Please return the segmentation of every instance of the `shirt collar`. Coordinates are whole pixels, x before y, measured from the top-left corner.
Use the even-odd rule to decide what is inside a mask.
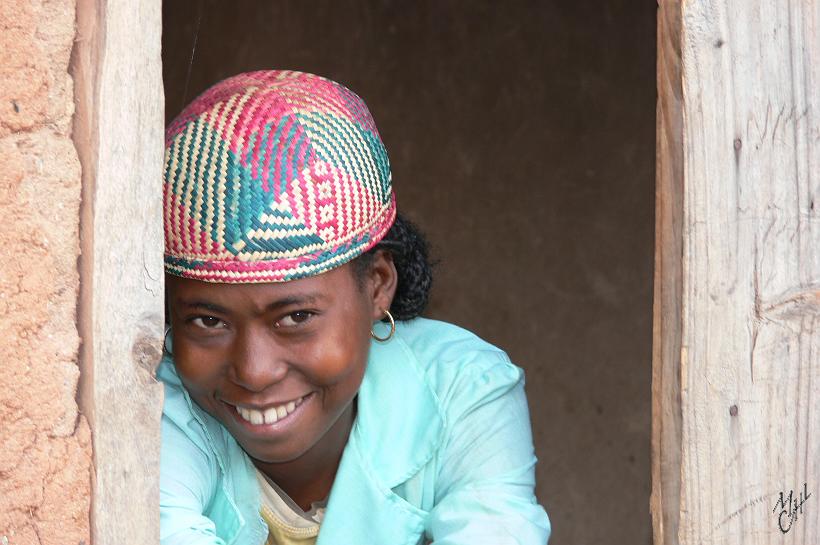
[[[402,337],[402,324],[398,324],[397,331],[389,341],[383,342],[372,341],[368,364],[359,393],[357,418],[350,438],[360,444],[359,451],[366,457],[365,462],[385,487],[392,488],[402,483],[412,476],[433,457],[442,439],[444,423],[438,400],[425,377],[423,370],[413,353]]]

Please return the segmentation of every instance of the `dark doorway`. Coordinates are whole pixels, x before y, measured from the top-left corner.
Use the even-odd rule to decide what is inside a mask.
[[[163,53],[167,119],[216,80],[250,69],[285,68],[316,73],[341,82],[363,97],[370,107],[390,155],[399,207],[427,232],[439,262],[430,316],[460,324],[505,349],[526,374],[538,462],[538,496],[554,523],[552,543],[566,545],[650,544],[650,408],[655,126],[655,3],[620,0],[595,4],[557,1],[397,2],[267,2],[202,0],[197,2],[164,1]]]

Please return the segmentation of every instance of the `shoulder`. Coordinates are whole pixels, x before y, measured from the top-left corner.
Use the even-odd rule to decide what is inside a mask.
[[[523,370],[512,363],[504,351],[482,339],[470,331],[449,323],[422,318],[400,323],[397,328],[397,336],[410,352],[424,377],[442,404],[447,405],[456,401],[467,402],[502,394],[524,382]]]
[[[166,356],[161,362],[157,372],[157,378],[162,382],[164,389],[163,409],[161,423],[162,445],[162,470],[174,471],[179,467],[197,466],[200,473],[213,474],[215,462],[207,432],[196,414],[189,397],[176,373],[172,360]],[[179,462],[183,460],[187,460],[183,465]]]
[[[167,429],[186,436],[201,448],[206,439],[206,434],[196,415],[193,405],[176,371],[172,359],[166,355],[162,360],[157,370],[157,377],[164,386],[164,394],[162,420],[163,432]]]
[[[427,360],[438,359],[442,357],[452,359],[465,350],[474,351],[483,351],[503,353],[500,349],[485,341],[473,333],[454,324],[426,318],[416,318],[412,320],[397,322],[397,334],[417,356],[421,356]]]
[[[168,471],[175,471],[182,465],[199,467],[198,471],[214,482],[223,476],[228,459],[233,453],[231,446],[234,442],[227,431],[212,417],[193,402],[177,374],[172,358],[165,356],[161,362],[157,372],[157,377],[164,385],[164,398],[161,424],[162,442],[162,460],[164,465],[167,460]]]

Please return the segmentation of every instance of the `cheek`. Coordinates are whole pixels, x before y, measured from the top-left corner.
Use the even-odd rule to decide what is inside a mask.
[[[335,387],[349,391],[355,392],[358,388],[364,373],[369,349],[369,330],[365,336],[359,331],[353,331],[347,329],[332,335],[328,335],[320,345],[315,346],[310,357],[311,364],[305,367],[305,373],[310,381],[318,386]]]
[[[205,350],[194,350],[188,347],[183,342],[178,348],[175,344],[174,357],[176,368],[182,380],[189,392],[195,395],[208,393],[214,389],[222,372],[218,354],[213,351]]]

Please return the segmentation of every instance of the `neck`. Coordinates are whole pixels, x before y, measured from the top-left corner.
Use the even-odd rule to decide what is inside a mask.
[[[351,430],[355,415],[355,399],[319,441],[306,452],[294,460],[280,463],[272,463],[253,460],[256,467],[271,479],[298,505],[305,510],[309,510],[312,503],[324,500],[328,497],[338,469],[339,464]]]

